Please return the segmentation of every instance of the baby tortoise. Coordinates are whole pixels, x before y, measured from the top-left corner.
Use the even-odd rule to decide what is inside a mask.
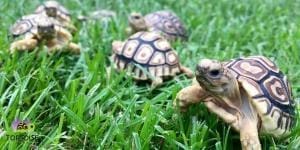
[[[178,16],[174,13],[170,11],[164,10],[160,11],[158,11],[148,14],[143,17],[142,14],[138,13],[132,13],[128,18],[130,27],[126,30],[130,34],[135,33],[139,31],[155,31],[160,33],[167,39],[172,41],[176,39],[187,40],[188,37],[187,32],[183,24],[180,20]]]
[[[196,68],[196,80],[192,85],[181,90],[177,95],[178,106],[184,111],[191,104],[197,103],[202,101],[207,106],[209,110],[216,114],[226,122],[230,124],[235,130],[239,132],[243,150],[260,150],[261,148],[260,142],[258,137],[260,133],[270,134],[276,137],[281,137],[289,134],[296,121],[294,110],[295,110],[294,102],[292,99],[291,89],[286,77],[272,61],[262,56],[250,56],[252,57],[240,58],[226,62],[221,62],[214,60],[204,59],[200,61]],[[177,105],[176,100],[173,105]]]
[[[63,6],[58,2],[53,0],[48,0],[50,1],[45,1],[44,3],[37,7],[37,8],[35,11],[36,14],[42,14],[55,19],[61,23],[64,27],[74,32],[77,30],[75,26],[72,24],[71,19],[71,15],[69,11]]]
[[[99,9],[99,10],[94,11],[90,13],[86,16],[80,15],[76,18],[81,21],[96,20],[104,21],[109,20],[116,17],[116,13],[114,11],[110,10],[103,9]]]
[[[16,50],[21,51],[27,50],[31,50],[37,47],[40,43],[44,43],[49,49],[49,53],[66,47],[74,53],[80,53],[80,48],[77,44],[70,42],[72,39],[72,35],[68,31],[61,27],[59,23],[54,20],[43,15],[37,14],[31,14],[33,15],[24,16],[15,23],[12,27],[10,31],[12,35],[16,41],[12,42],[10,47],[10,51],[13,52]]]
[[[116,70],[126,70],[131,73],[134,79],[139,80],[152,80],[152,88],[153,88],[162,84],[164,78],[168,77],[172,77],[180,73],[185,73],[189,77],[193,77],[193,72],[189,69],[185,67],[180,64],[178,56],[175,51],[171,48],[170,43],[159,34],[155,32],[139,32],[129,37],[125,42],[117,41],[112,42],[113,51],[112,60],[114,62]]]

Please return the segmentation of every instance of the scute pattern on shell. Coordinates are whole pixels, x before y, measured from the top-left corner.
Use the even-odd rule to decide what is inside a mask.
[[[38,34],[37,28],[39,25],[42,26],[46,26],[52,24],[60,28],[61,24],[55,20],[43,15],[39,14],[30,14],[32,15],[27,15],[22,17],[21,19],[17,20],[15,24],[10,28],[10,33],[12,34],[13,38],[16,38],[23,35],[31,37],[32,36],[36,36],[34,35]]]
[[[33,15],[27,15],[22,17],[21,19],[17,20],[15,24],[11,27],[10,31],[14,38],[27,33],[36,34],[37,30],[36,28],[38,23],[39,17],[39,15],[31,14]]]
[[[14,24],[11,28],[10,32],[12,33],[13,37],[18,37],[20,35],[24,34],[29,31],[33,28],[33,26],[30,20],[20,20]]]
[[[60,13],[64,14],[62,15],[70,16],[70,14],[68,10],[57,2],[58,1],[47,1],[45,2],[41,5],[35,10],[35,13],[41,13],[46,10],[44,9],[47,8],[51,7],[56,8],[59,12]]]
[[[234,60],[225,64],[225,67],[227,67],[237,79],[242,86],[252,98],[252,102],[256,108],[260,115],[262,123],[262,132],[270,133],[276,136],[279,136],[283,134],[288,133],[295,124],[294,111],[294,104],[292,98],[291,92],[286,78],[283,74],[273,62],[266,58],[261,56],[251,56],[253,57],[242,58]]]
[[[173,40],[176,38],[180,38],[184,40],[188,39],[187,38],[187,32],[179,18],[173,13],[169,11],[156,11],[158,12],[151,13],[146,15],[145,18],[146,24],[151,27],[150,29],[151,31],[155,31],[162,32],[166,38]]]
[[[178,57],[177,55],[171,47],[169,43],[158,34],[153,32],[138,32],[130,37],[125,43],[123,47],[121,52],[119,51],[115,51],[112,57],[117,69],[122,70],[127,70],[132,72],[135,79],[145,80],[149,79],[149,73],[153,76],[174,76],[180,72],[180,68]]]
[[[72,21],[71,20],[71,15],[69,11],[63,6],[58,2],[53,0],[52,0],[44,2],[42,5],[41,5],[35,10],[35,14],[41,14],[45,15],[49,17],[52,17],[56,19],[60,22],[64,24],[64,23]],[[50,8],[55,9],[55,14],[49,14],[47,13],[47,9],[49,9]],[[52,10],[51,13],[53,13]]]

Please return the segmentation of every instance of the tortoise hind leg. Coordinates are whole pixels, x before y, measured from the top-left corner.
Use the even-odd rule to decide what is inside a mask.
[[[180,67],[180,71],[185,74],[190,78],[194,77],[194,74],[192,70],[186,67],[181,65]]]

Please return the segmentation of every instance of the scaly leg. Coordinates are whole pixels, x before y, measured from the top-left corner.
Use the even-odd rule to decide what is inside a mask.
[[[189,86],[183,89],[177,93],[176,99],[174,100],[173,104],[175,107],[179,105],[181,111],[186,111],[186,110],[190,104],[196,103],[200,102],[200,101],[208,96],[208,94],[197,84],[193,84],[195,85]]]
[[[252,105],[250,101],[251,101],[251,99],[243,89],[241,89],[241,97],[242,103],[241,105],[242,117],[240,129],[240,138],[243,150],[261,150],[261,147],[258,135],[258,115],[256,111]]]
[[[48,45],[48,50],[49,48],[48,52],[51,53],[64,50],[65,49],[69,50],[73,53],[76,54],[80,54],[80,48],[77,44],[73,43],[64,44],[58,43],[53,43],[50,45]]]
[[[257,125],[257,121],[255,120],[249,119],[251,118],[245,118],[247,119],[243,119],[241,126],[240,133],[240,137],[242,148],[244,150],[261,150],[261,147],[259,139]]]
[[[50,40],[47,42],[47,46],[49,50],[49,53],[51,53],[61,50],[65,49],[69,50],[73,53],[78,54],[80,53],[80,46],[74,43],[70,42],[66,43],[63,41],[58,41],[60,40],[55,38],[51,40]]]
[[[80,46],[75,43],[72,42],[68,44],[68,48],[72,53],[76,54],[80,54]]]
[[[194,76],[194,72],[188,68],[184,66],[181,65],[180,68],[182,73],[186,74],[189,78],[195,77]]]
[[[71,23],[66,23],[63,25],[73,33],[75,33],[77,30],[77,28]]]
[[[62,49],[63,47],[64,46],[60,43],[62,42],[60,42],[55,38],[51,40],[48,40],[46,44],[48,49],[48,53],[53,53]]]
[[[57,36],[57,38],[58,40],[66,43],[72,40],[72,36],[70,32],[62,27],[56,26]]]
[[[36,39],[21,39],[23,40],[19,40],[14,42],[10,45],[10,52],[12,53],[16,51],[16,50],[21,51],[27,50],[31,50],[35,48],[37,46],[38,42]]]
[[[218,101],[212,97],[209,97],[204,100],[203,101],[206,106],[210,111],[214,113],[222,119],[227,123],[228,123],[237,131],[241,130],[240,129],[240,123],[239,125],[240,118],[239,114],[233,114],[226,110],[225,108],[218,105],[217,105],[216,101]]]
[[[133,32],[132,28],[128,27],[125,29],[125,32],[127,36],[132,36],[130,35],[134,34],[134,30]]]
[[[153,81],[152,79],[151,89],[153,89],[159,86],[163,83],[163,79],[160,77],[155,77]]]

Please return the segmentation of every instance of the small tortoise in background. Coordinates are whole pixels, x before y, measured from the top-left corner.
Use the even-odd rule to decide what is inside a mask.
[[[160,33],[167,39],[172,41],[176,39],[187,40],[188,37],[187,32],[183,24],[180,20],[176,15],[176,14],[170,11],[164,10],[160,11],[158,11],[148,14],[143,17],[142,14],[138,13],[133,13],[128,17],[130,28],[126,29],[129,34],[135,33],[139,31],[155,31]]]
[[[72,31],[72,32],[77,30],[75,26],[72,24],[71,19],[71,15],[69,11],[62,5],[58,2],[53,0],[48,0],[50,1],[45,1],[42,5],[38,6],[36,10],[35,11],[36,14],[42,14],[55,19],[60,22],[63,26]]]
[[[163,83],[163,79],[167,77],[172,77],[180,73],[184,73],[191,78],[193,76],[193,72],[189,69],[181,65],[177,54],[171,47],[168,41],[159,34],[155,32],[139,32],[129,37],[125,42],[117,41],[112,42],[113,51],[112,60],[114,62],[116,70],[127,70],[128,72],[132,72],[133,78],[137,80],[152,80],[152,88],[156,87]]]
[[[289,134],[296,121],[294,111],[295,107],[292,98],[291,89],[286,76],[282,74],[274,63],[268,59],[262,56],[250,56],[252,57],[241,58],[222,63],[215,60],[204,59],[197,64],[196,73],[196,81],[194,81],[193,85],[182,89],[177,95],[176,100],[179,101],[178,104],[181,110],[185,111],[190,104],[197,103],[203,101],[210,111],[216,114],[240,133],[240,138],[243,150],[259,150],[261,147],[258,135],[261,133],[270,134],[276,137],[281,137]],[[176,107],[177,103],[174,100],[174,104]]]
[[[112,19],[116,17],[116,12],[112,11],[113,10],[102,9],[98,9],[98,10],[91,12],[86,16],[80,15],[77,17],[78,20],[83,21],[87,21],[91,20],[98,21],[96,20],[103,21],[107,21]]]
[[[15,23],[10,30],[11,33],[15,40],[10,47],[10,51],[13,52],[16,50],[22,51],[27,50],[31,50],[35,48],[40,44],[44,42],[47,47],[49,48],[49,52],[53,52],[66,47],[74,53],[80,53],[80,48],[77,44],[70,42],[72,39],[72,35],[68,31],[61,27],[59,23],[52,19],[40,14],[31,14],[33,15],[24,16]]]

